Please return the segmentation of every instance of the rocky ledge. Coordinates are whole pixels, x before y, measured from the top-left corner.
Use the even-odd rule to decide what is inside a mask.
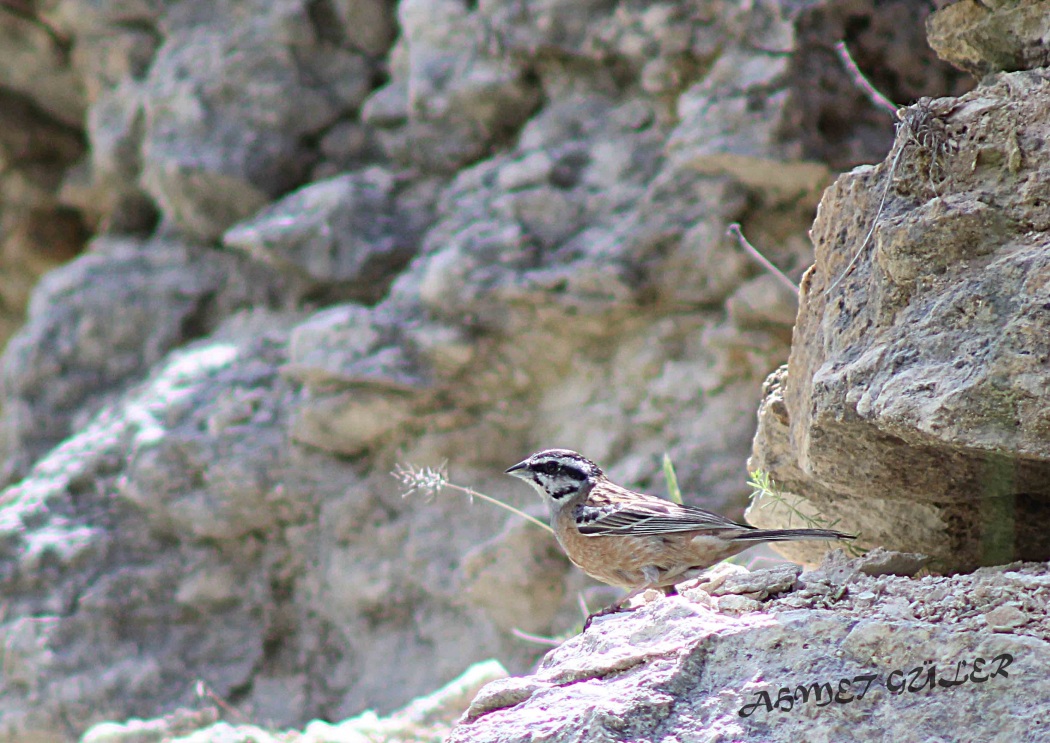
[[[913,558],[890,559],[880,551],[852,561],[835,552],[816,570],[799,574],[793,565],[750,573],[732,566],[716,570],[707,583],[675,597],[658,597],[633,612],[596,620],[590,629],[550,653],[534,675],[495,680],[482,689],[447,740],[451,743],[600,740],[785,741],[958,740],[1009,741],[1050,739],[1050,622],[1044,609],[1050,596],[1050,564],[1022,563],[980,569],[970,575],[911,577],[878,573],[885,570],[914,569]]]

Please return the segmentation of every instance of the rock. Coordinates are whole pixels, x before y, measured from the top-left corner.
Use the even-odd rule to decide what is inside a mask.
[[[293,331],[289,366],[284,368],[284,373],[308,385],[323,389],[337,384],[366,386],[403,391],[425,388],[430,380],[428,371],[412,353],[408,343],[404,339],[404,329],[361,305],[348,305],[333,307],[315,314]]]
[[[87,132],[91,145],[90,157],[81,167],[67,174],[62,185],[62,198],[65,203],[74,206],[108,231],[115,233],[148,234],[156,225],[158,214],[152,200],[138,182],[142,166],[141,148],[145,115],[142,105],[142,85],[137,82],[125,82],[113,89],[105,89],[98,94],[87,114]]]
[[[97,736],[296,737],[227,722],[190,731],[157,717],[199,702],[198,681],[250,719],[297,727],[323,715],[302,736],[315,741],[443,736],[443,728],[382,727],[377,716],[451,680],[470,662],[496,657],[514,674],[530,670],[550,640],[524,641],[513,628],[556,638],[580,623],[579,599],[597,607],[612,601],[517,518],[464,496],[464,486],[529,510],[534,496],[500,473],[537,446],[569,445],[600,461],[618,483],[663,494],[662,455],[672,457],[687,501],[739,516],[760,381],[787,357],[795,308],[724,232],[733,221],[776,264],[796,278],[810,261],[809,227],[823,180],[840,168],[880,159],[892,140],[892,118],[874,108],[828,52],[843,37],[862,68],[896,101],[949,92],[962,77],[919,48],[924,9],[907,2],[724,3],[549,0],[539,3],[385,0],[11,0],[1,12],[28,22],[27,34],[0,41],[1,111],[30,110],[0,132],[0,248],[27,246],[32,270],[4,270],[0,298],[26,297],[29,278],[80,249],[73,226],[100,233],[87,254],[48,279],[36,294],[28,326],[7,350],[1,438],[13,440],[5,465],[21,479],[0,496],[0,645],[4,650],[0,740],[67,740],[103,719],[145,721],[95,730]],[[772,589],[784,611],[856,602],[858,620],[883,600],[881,585],[838,563],[795,584],[792,569],[755,579],[720,577],[725,596],[693,589],[687,615],[721,606],[756,622]],[[902,210],[879,255],[896,276],[919,287],[952,261],[906,263],[911,225]],[[491,709],[556,693],[568,679],[591,685],[582,663],[541,681],[509,681],[488,696]],[[863,513],[924,548],[938,507],[913,501],[913,528],[884,508]],[[986,209],[944,195],[945,235],[957,220],[976,236],[996,231]],[[980,174],[996,159],[1023,170],[1032,145],[1018,127],[1018,145],[991,137],[977,160]],[[656,653],[610,650],[607,683],[662,658]],[[991,574],[971,610],[983,614],[1021,598]],[[885,601],[900,621],[920,621],[925,605],[904,595]],[[449,466],[413,492],[390,471]],[[233,227],[244,240],[234,252],[214,244]],[[648,624],[632,642],[656,642],[662,627]],[[957,244],[959,261],[997,256]],[[70,85],[79,88],[77,115],[67,121]],[[1032,203],[1041,198],[1038,178],[1023,187]],[[780,465],[802,471],[784,443]],[[788,404],[769,413],[786,430]],[[467,702],[451,695],[439,715]]]
[[[969,194],[953,194],[945,197],[937,197],[904,215],[889,220],[879,229],[874,241],[875,259],[891,281],[900,285],[908,285],[921,278],[944,273],[952,266],[995,252],[1016,228],[1004,214]],[[954,249],[946,248],[950,244],[956,245]]]
[[[163,0],[49,0],[39,4],[36,10],[39,18],[61,34],[72,36],[86,35],[93,32],[131,30],[157,26],[165,16],[166,8]]]
[[[786,89],[762,97],[760,108],[756,106],[746,91],[761,87],[771,88],[788,80],[789,57],[765,60],[741,51],[739,56],[723,54],[714,69],[699,83],[683,95],[680,104],[683,121],[672,136],[669,145],[671,156],[686,159],[701,172],[712,175],[730,174],[752,188],[766,193],[774,200],[791,200],[807,193],[818,192],[829,181],[830,173],[823,164],[804,162],[799,142],[795,140],[782,141],[780,134],[785,124],[777,118],[790,115],[793,109],[788,105]]]
[[[932,570],[952,571],[1019,558],[1044,559],[1050,552],[1040,503],[1050,496],[1045,486],[1050,465],[1047,437],[1050,394],[1041,365],[1050,354],[1041,276],[1048,268],[1039,234],[1050,225],[1050,213],[1040,187],[1050,163],[1036,144],[1045,116],[1047,80],[1043,71],[1002,74],[961,98],[921,102],[907,112],[896,148],[882,166],[860,168],[840,178],[826,193],[813,229],[817,263],[805,279],[782,404],[772,401],[762,414],[751,467],[768,470],[785,490],[848,531],[860,532],[860,545],[930,554]]]
[[[107,220],[109,228],[115,232],[147,232],[156,225],[158,211],[149,196],[138,182],[142,167],[141,150],[145,121],[142,85],[136,82],[125,82],[112,90],[107,89],[98,95],[88,113],[87,130],[91,145],[89,169],[90,183],[81,188],[67,180],[65,188],[66,199],[100,221]]]
[[[7,95],[19,95],[30,99],[34,105],[57,123],[73,128],[81,123],[86,106],[84,92],[75,73],[68,64],[61,40],[47,30],[46,26],[35,21],[31,11],[21,15],[13,5],[0,9],[0,59],[5,60],[0,66],[0,89]]]
[[[78,420],[85,421],[122,386],[141,377],[171,349],[214,327],[234,308],[252,302],[265,303],[281,284],[281,279],[240,259],[193,245],[160,239],[144,242],[130,239],[98,238],[87,254],[48,275],[39,285],[30,304],[27,324],[9,343],[1,360],[6,398],[4,413],[11,446],[8,470],[17,472],[67,436]]]
[[[309,11],[314,17],[314,25],[323,29],[326,39],[369,55],[382,55],[388,50],[397,32],[397,26],[392,4],[381,0],[331,0],[311,7]]]
[[[929,559],[926,555],[915,553],[908,553],[892,552],[878,547],[857,559],[860,571],[867,575],[874,577],[884,575],[913,576],[924,568]]]
[[[789,590],[794,586],[801,571],[799,566],[789,564],[772,568],[731,575],[719,586],[708,591],[711,596],[745,595],[757,599],[763,599],[773,594]]]
[[[71,167],[83,156],[84,142],[79,132],[43,112],[29,97],[0,88],[0,306],[0,341],[5,342],[24,320],[24,312],[32,286],[43,273],[72,258],[81,251],[88,236],[89,222],[62,201],[60,191],[61,169]]]
[[[495,681],[482,689],[447,740],[454,743],[531,740],[539,728],[551,739],[576,736],[588,740],[617,739],[650,740],[664,735],[686,741],[716,734],[740,740],[797,741],[830,734],[838,739],[879,737],[887,733],[903,739],[952,739],[960,728],[982,740],[1004,734],[1019,739],[1046,736],[1050,725],[1000,714],[1004,704],[1023,704],[1045,722],[1046,694],[1030,681],[1050,671],[1046,616],[1041,603],[1050,586],[1048,564],[1026,564],[987,574],[942,578],[867,577],[854,568],[850,591],[817,607],[794,605],[792,592],[763,603],[739,596],[725,596],[759,609],[736,617],[715,611],[684,596],[661,598],[638,610],[597,620],[591,628],[550,653],[532,676]],[[981,631],[986,620],[1008,617],[1015,633],[990,635]],[[973,598],[995,590],[984,614],[971,610]],[[896,608],[898,602],[913,608],[914,615],[902,618]],[[876,602],[852,598],[859,593],[882,597]],[[938,599],[930,593],[945,586]]]
[[[732,578],[740,578],[746,581],[751,580],[751,571],[741,565],[731,562],[723,561],[712,566],[696,579],[695,585],[688,587],[694,596],[698,593],[713,595],[728,581]]]
[[[337,724],[316,720],[309,723],[301,734],[295,734],[295,739],[304,743],[367,743],[372,740],[437,739],[447,733],[459,712],[483,685],[506,676],[508,672],[496,661],[490,660],[473,664],[461,675],[441,688],[382,718],[370,711]],[[250,725],[233,726],[224,722],[213,725],[217,708],[211,707],[197,713],[181,710],[175,714],[152,720],[131,720],[124,724],[102,723],[91,728],[80,739],[81,743],[150,743],[174,738],[199,743],[226,740],[233,736],[259,741],[283,740],[263,728]]]
[[[740,285],[726,301],[726,307],[730,317],[736,326],[742,328],[758,328],[771,325],[788,325],[797,305],[797,297],[774,276],[768,274],[755,278]]]
[[[448,173],[480,157],[488,147],[518,127],[534,111],[540,100],[540,89],[523,63],[508,56],[493,56],[482,46],[482,24],[477,12],[465,12],[459,0],[404,0],[397,6],[401,36],[391,56],[392,80],[372,96],[362,109],[365,122],[378,128],[386,152],[394,161],[421,168],[426,172]]]
[[[731,594],[719,598],[715,603],[717,609],[720,613],[734,615],[744,614],[760,611],[761,606],[760,602],[747,596]]]
[[[400,394],[367,390],[356,390],[335,394],[324,394],[314,398],[307,398],[298,408],[291,432],[293,440],[329,451],[354,455],[369,451],[388,441],[415,417],[415,410],[409,397]]]
[[[212,707],[197,711],[181,709],[161,718],[149,720],[133,719],[122,724],[114,723],[101,723],[90,728],[81,738],[82,743],[160,743],[166,739],[187,734],[216,722],[218,715],[218,709]]]
[[[308,682],[315,674],[346,679],[343,706],[348,712],[409,701],[413,688],[432,689],[437,679],[455,676],[453,665],[498,653],[516,668],[525,668],[535,651],[503,639],[480,612],[465,609],[451,585],[435,604],[421,586],[437,586],[460,552],[457,546],[496,532],[503,516],[485,512],[446,527],[466,503],[420,509],[396,496],[384,505],[380,494],[397,488],[387,474],[368,486],[344,463],[286,446],[288,420],[297,392],[278,372],[285,359],[290,318],[255,312],[233,318],[214,333],[167,356],[147,382],[129,391],[36,465],[25,480],[4,492],[0,518],[0,583],[8,612],[0,629],[8,666],[0,738],[63,737],[56,709],[81,705],[84,725],[154,707],[173,709],[194,694],[194,679],[207,679],[209,693],[228,700],[235,686],[242,689],[237,708],[254,717],[262,710],[277,724],[291,724],[304,706],[340,702]],[[459,635],[458,661],[412,664],[428,644],[454,642]],[[361,673],[384,658],[403,670],[376,677]],[[443,708],[412,712],[417,725],[453,714]],[[161,680],[174,669],[184,669],[185,682],[165,686]],[[262,670],[267,655],[284,659],[278,667]],[[338,627],[337,640],[312,642]],[[202,628],[215,620],[225,629],[208,633]],[[149,732],[140,725],[126,735]],[[119,638],[106,629],[120,626]]]
[[[565,573],[570,567],[552,534],[523,520],[510,526],[494,538],[473,548],[464,555],[456,576],[465,601],[484,610],[496,625],[508,631],[541,632],[548,628],[561,604],[565,590]]]
[[[1005,605],[996,608],[986,613],[984,617],[989,629],[998,632],[1011,632],[1016,628],[1025,624],[1029,619],[1022,610],[1016,606],[1009,605]]]
[[[394,322],[385,323],[360,305],[345,305],[319,313],[295,329],[292,336],[290,362],[283,370],[285,376],[303,382],[309,394],[299,405],[291,433],[296,440],[330,451],[355,454],[372,448],[395,433],[415,415],[415,398],[432,383],[430,368]]]
[[[310,180],[317,181],[331,178],[343,173],[367,167],[368,163],[381,160],[379,145],[374,129],[358,121],[340,120],[327,130],[321,138],[318,145],[321,160],[314,166]]]
[[[813,3],[800,8],[794,21],[796,54],[792,55],[787,86],[791,110],[784,122],[781,138],[800,142],[806,160],[826,163],[835,173],[882,159],[893,143],[892,113],[874,103],[842,62],[834,46],[843,41],[851,58],[868,81],[890,101],[902,105],[926,96],[962,95],[974,86],[971,77],[939,61],[927,41],[925,21],[934,7],[900,0],[877,2],[865,1],[857,3]],[[781,47],[776,42],[764,46],[772,51]],[[754,33],[765,33],[759,26]]]
[[[419,238],[430,215],[425,206],[417,203],[411,212],[398,207],[394,176],[383,169],[373,168],[364,171],[314,183],[284,198],[226,232],[222,240],[227,247],[239,249],[283,271],[298,274],[313,285],[323,287],[348,299],[374,302],[382,296],[392,279],[416,252]]]
[[[253,558],[260,550],[251,528],[301,520],[311,503],[297,489],[283,490],[271,479],[283,465],[272,449],[282,438],[280,417],[272,415],[277,398],[261,401],[211,439],[215,447],[203,446],[203,424],[225,392],[263,384],[257,366],[270,352],[260,319],[253,328],[254,350],[220,337],[171,357],[149,382],[103,413],[36,465],[27,478],[5,492],[0,517],[4,546],[0,574],[12,616],[38,616],[45,632],[35,655],[26,657],[33,685],[8,687],[0,736],[17,740],[30,733],[53,738],[68,734],[55,727],[56,708],[77,706],[86,724],[112,716],[118,705],[129,711],[155,704],[162,677],[174,667],[192,668],[221,697],[245,680],[263,656],[264,626],[271,621],[260,607],[271,601],[267,570]],[[198,623],[219,620],[225,629],[206,638]],[[174,704],[186,692],[175,685],[165,692],[166,704]],[[145,483],[165,481],[165,489],[144,493]],[[40,694],[47,702],[25,706],[29,694]],[[186,525],[190,531],[175,540],[172,530]],[[257,456],[248,468],[244,446]],[[243,479],[230,489],[232,469]],[[120,625],[120,638],[105,628]],[[0,631],[8,634],[13,627],[9,619]],[[183,466],[196,456],[196,470]],[[117,476],[128,460],[127,475]],[[246,428],[257,433],[245,440]]]
[[[139,28],[133,19],[126,16],[122,19],[100,23],[100,27],[88,28],[82,27],[83,19],[73,22],[77,42],[73,57],[73,64],[84,83],[87,99],[93,103],[103,94],[130,82],[140,80],[148,69],[157,50],[160,39],[149,20],[138,20]]]
[[[186,234],[206,241],[217,239],[229,226],[259,210],[272,198],[299,184],[308,172],[311,156],[303,140],[323,131],[340,116],[355,109],[367,95],[370,64],[363,56],[322,42],[301,46],[299,40],[311,37],[310,20],[297,0],[286,0],[278,4],[264,3],[244,21],[233,14],[217,13],[205,23],[194,20],[172,21],[174,27],[158,50],[143,85],[144,128],[142,146],[142,186],[156,201],[162,213]],[[301,85],[303,77],[313,80],[312,86]],[[280,45],[281,51],[274,50],[268,38]]]
[[[459,720],[460,723],[471,723],[492,711],[513,707],[520,703],[528,700],[536,693],[551,688],[551,683],[529,678],[510,677],[493,681],[482,688]]]
[[[929,44],[941,58],[977,76],[999,71],[1014,71],[1046,67],[1050,62],[1045,40],[1050,32],[1050,15],[1041,5],[1021,2],[1002,2],[986,4],[975,0],[963,0],[939,9],[930,15],[926,22]]]

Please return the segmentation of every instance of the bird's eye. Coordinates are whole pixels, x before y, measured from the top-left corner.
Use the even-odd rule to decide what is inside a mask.
[[[559,466],[557,462],[552,461],[548,461],[541,465],[540,470],[544,473],[549,475],[553,475],[557,474],[559,470]]]

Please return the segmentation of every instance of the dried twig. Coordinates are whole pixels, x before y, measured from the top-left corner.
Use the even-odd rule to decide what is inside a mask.
[[[528,633],[515,627],[511,629],[511,634],[517,638],[522,640],[543,646],[552,647],[559,647],[568,637],[550,637]]]
[[[848,275],[862,254],[873,234],[883,210],[893,181],[898,162],[907,144],[901,144],[891,164],[882,196],[877,210],[870,227],[861,244],[846,267],[839,276],[824,292],[825,298]]]
[[[215,704],[230,716],[243,722],[248,722],[247,716],[227,702],[212,690],[209,685],[199,678],[196,683],[196,694],[199,699],[203,700],[207,699]]]
[[[739,223],[732,223],[727,230],[727,234],[733,235],[737,238],[738,242],[748,255],[776,277],[785,287],[789,289],[797,296],[800,290],[798,285],[793,282],[788,276],[770,261],[748,241],[743,234]]]
[[[838,41],[834,47],[842,63],[854,84],[862,90],[876,107],[887,111],[895,118],[899,107],[876,89],[864,75],[852,57],[844,41]]]

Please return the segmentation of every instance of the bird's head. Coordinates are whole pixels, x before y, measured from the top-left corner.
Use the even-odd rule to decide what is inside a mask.
[[[576,452],[564,449],[548,449],[536,453],[519,463],[507,469],[506,473],[519,478],[536,488],[552,506],[559,507],[574,499],[575,496],[587,493],[605,476],[599,466]]]

